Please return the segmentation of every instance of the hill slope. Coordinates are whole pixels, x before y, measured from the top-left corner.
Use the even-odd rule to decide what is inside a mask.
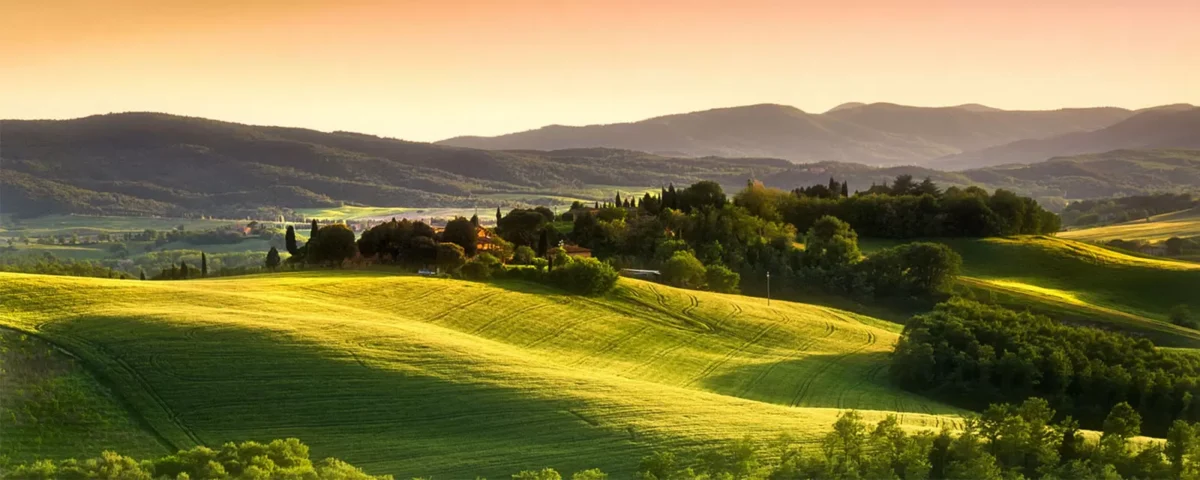
[[[705,179],[741,184],[748,178],[787,164],[780,160],[719,160],[665,158],[638,152],[602,149],[549,152],[492,152],[405,141],[344,132],[327,133],[304,129],[256,126],[152,113],[130,113],[95,116],[65,121],[4,121],[3,169],[0,173],[0,201],[6,213],[58,213],[179,215],[188,211],[244,218],[237,212],[264,206],[302,208],[339,206],[344,203],[391,207],[472,206],[479,202],[474,196],[483,193],[526,192],[567,194],[585,185],[631,186],[646,187],[670,182],[687,183]]]
[[[669,155],[743,157],[776,157],[798,162],[840,161],[873,164],[915,163],[971,149],[998,145],[1021,139],[1036,138],[1106,127],[1133,114],[1124,109],[1104,108],[1025,112],[982,109],[970,106],[935,108],[911,107],[878,103],[869,105],[844,104],[823,114],[809,114],[793,107],[769,104],[716,109],[657,117],[636,122],[576,127],[554,125],[539,129],[493,137],[455,137],[437,143],[448,145],[495,150],[520,149],[552,150],[565,148],[602,147],[630,149]]]
[[[1013,163],[1031,163],[1054,157],[1104,152],[1121,149],[1200,148],[1200,108],[1173,107],[1147,110],[1108,127],[1094,131],[1070,133],[1043,139],[1026,139],[1003,145],[949,156],[931,161],[926,164],[932,168],[957,170]]]
[[[1139,220],[1063,232],[1058,235],[1064,238],[1086,241],[1133,240],[1142,240],[1150,242],[1162,241],[1172,237],[1188,238],[1193,237],[1200,237],[1200,207],[1191,209],[1158,215],[1150,217],[1149,221]]]
[[[870,419],[897,410],[906,425],[936,425],[957,411],[892,388],[884,380],[887,353],[898,337],[894,325],[828,308],[715,294],[680,290],[623,279],[617,291],[600,300],[571,297],[518,281],[487,284],[375,273],[338,271],[175,282],[147,282],[0,274],[0,324],[36,333],[68,349],[106,376],[139,415],[175,445],[297,436],[313,447],[315,456],[333,455],[375,472],[461,478],[549,466],[569,471],[600,466],[620,479],[630,474],[640,456],[657,447],[681,448],[752,435],[763,439],[785,432],[812,442],[836,417],[839,408],[864,409]]]
[[[1160,345],[1200,348],[1200,333],[1167,323],[1167,314],[1173,306],[1183,304],[1200,311],[1200,299],[1196,296],[1195,285],[1200,285],[1200,264],[1187,262],[1136,256],[1094,245],[1061,238],[1041,236],[1021,236],[1010,238],[971,239],[934,239],[950,246],[963,256],[963,284],[976,290],[975,295],[985,301],[993,301],[1020,309],[1029,308],[1068,322],[1084,323],[1121,330],[1146,337]],[[865,249],[869,251],[894,242],[865,241]]]

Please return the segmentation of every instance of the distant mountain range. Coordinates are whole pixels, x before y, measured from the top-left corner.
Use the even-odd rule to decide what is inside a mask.
[[[636,122],[576,127],[554,125],[534,130],[493,137],[459,137],[443,140],[438,144],[493,150],[526,149],[544,150],[591,147],[630,149],[671,156],[774,157],[800,163],[832,161],[882,165],[925,165],[961,169],[1015,162],[1030,163],[1065,154],[1096,153],[1122,148],[1192,148],[1200,133],[1193,134],[1191,139],[1152,134],[1150,128],[1120,138],[1101,141],[1091,138],[1076,140],[1066,152],[1050,148],[1022,150],[1021,143],[1044,140],[1051,146],[1057,138],[1121,126],[1126,120],[1139,124],[1161,122],[1165,130],[1185,130],[1190,127],[1171,123],[1184,120],[1162,115],[1197,109],[1190,105],[1172,105],[1137,111],[1110,107],[1035,111],[1006,111],[975,104],[936,108],[904,106],[886,103],[846,103],[821,114],[807,113],[793,107],[769,104],[727,108],[658,117]]]
[[[327,207],[348,204],[390,207],[461,207],[506,205],[513,196],[561,203],[562,198],[608,198],[619,189],[633,190],[712,179],[734,192],[752,178],[783,189],[825,182],[831,177],[848,181],[852,190],[862,190],[900,175],[929,176],[942,185],[1005,188],[1036,197],[1051,207],[1065,200],[1138,193],[1200,190],[1200,150],[1151,150],[1119,151],[1055,159],[1026,166],[1002,166],[947,172],[919,166],[876,167],[859,163],[833,162],[798,164],[771,158],[676,157],[609,148],[490,151],[392,139],[354,133],[257,126],[153,113],[126,113],[57,121],[2,120],[4,143],[0,161],[0,213],[27,215],[62,213],[176,216],[202,214],[235,217],[276,214],[291,208]],[[1195,117],[1195,110],[1167,110],[1140,113],[1107,129],[1131,137],[1186,138],[1189,131],[1163,128]],[[766,109],[801,123],[818,121],[785,107],[767,106],[725,112],[732,115]],[[829,116],[821,120],[875,133],[879,130]],[[877,117],[873,121],[879,128],[890,123]],[[839,110],[848,114],[863,106]]]

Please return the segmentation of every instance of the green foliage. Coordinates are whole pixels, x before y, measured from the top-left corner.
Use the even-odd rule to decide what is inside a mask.
[[[857,233],[851,229],[849,224],[833,216],[824,216],[814,223],[808,230],[805,240],[805,248],[803,256],[804,264],[809,267],[825,271],[834,271],[851,264],[858,262],[862,256],[857,244]]]
[[[1109,427],[1105,414],[1125,401],[1145,420],[1145,429],[1152,434],[1164,434],[1175,419],[1200,420],[1200,409],[1190,400],[1200,393],[1200,358],[1161,351],[1148,342],[1097,329],[1064,325],[1048,318],[959,299],[940,304],[933,312],[912,318],[895,350],[890,369],[892,377],[903,387],[928,393],[968,408],[981,408],[985,403],[1016,401],[1032,396],[1045,397],[1053,408],[1078,419],[1087,428]]]
[[[519,265],[527,265],[531,264],[536,255],[532,248],[525,246],[519,246],[515,249],[512,260],[512,263]]]
[[[398,221],[394,219],[366,230],[356,244],[362,257],[377,258],[383,261],[411,265],[424,265],[434,263],[436,259],[437,249],[434,229],[423,222],[404,219]]]
[[[352,259],[359,253],[355,239],[355,234],[345,224],[331,224],[320,228],[318,234],[309,240],[305,247],[306,251],[306,263],[340,265],[346,260]]]
[[[612,266],[593,258],[580,258],[565,264],[555,263],[555,268],[548,274],[551,284],[577,294],[593,296],[604,294],[613,289],[619,277],[618,273]]]
[[[1200,205],[1199,201],[1190,193],[1175,194],[1161,193],[1152,195],[1139,195],[1078,201],[1068,204],[1061,213],[1064,223],[1068,225],[1079,226],[1125,222],[1144,219],[1151,216],[1188,209]]]
[[[1188,306],[1184,304],[1180,304],[1171,308],[1167,319],[1173,324],[1193,329],[1197,329],[1200,328],[1200,321],[1194,318]]]
[[[454,274],[458,274],[460,270],[466,263],[467,259],[463,248],[456,244],[447,242],[437,243],[436,250],[436,264],[447,273]]]
[[[705,266],[688,251],[677,251],[663,265],[660,270],[664,281],[669,284],[677,287],[697,289],[704,285],[706,272]]]
[[[549,221],[545,215],[533,210],[513,209],[498,222],[496,230],[502,237],[518,246],[532,246],[537,245],[538,237],[544,232],[544,228]]]
[[[265,267],[270,270],[276,270],[280,266],[281,262],[280,256],[278,251],[275,247],[271,247],[266,256],[265,263]]]
[[[880,250],[872,254],[856,267],[856,274],[861,276],[860,285],[870,285],[877,296],[901,294],[906,295],[929,295],[950,290],[961,270],[962,260],[960,255],[944,244],[936,243],[917,242]]]
[[[729,293],[733,294],[738,293],[738,288],[740,281],[740,275],[737,273],[722,265],[717,264],[708,266],[705,271],[705,283],[708,290],[720,293]]]
[[[218,450],[200,446],[155,459],[141,461],[109,451],[104,452],[100,457],[81,460],[69,459],[57,463],[45,461],[18,466],[4,476],[14,480],[78,479],[148,480],[153,479],[226,479],[234,480],[277,479],[346,480],[392,480],[391,475],[375,476],[366,474],[360,469],[337,459],[329,458],[315,463],[310,460],[308,447],[294,438],[284,440],[274,440],[267,444],[254,442],[226,443]]]
[[[462,268],[462,272],[465,278],[476,280],[486,280],[491,278],[494,271],[501,268],[500,262],[497,258],[490,254],[485,252],[475,256],[468,261]]]
[[[474,256],[477,248],[477,226],[467,218],[459,217],[448,222],[441,234],[441,241],[453,243],[461,246],[467,256]]]

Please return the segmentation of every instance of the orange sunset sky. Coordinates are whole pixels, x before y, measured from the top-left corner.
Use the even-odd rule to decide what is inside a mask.
[[[609,123],[716,107],[780,102],[817,113],[849,100],[935,106],[978,103],[1011,110],[1110,105],[1134,108],[1181,102],[1200,104],[1200,0],[830,0],[826,1],[536,0],[322,1],[318,0],[150,1],[0,0],[0,118],[66,118],[120,111],[156,111],[242,122],[364,132],[415,140],[437,140],[461,134],[500,134],[552,124]]]

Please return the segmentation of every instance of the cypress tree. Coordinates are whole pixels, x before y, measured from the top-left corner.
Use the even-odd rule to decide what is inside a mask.
[[[845,198],[849,198],[848,189],[848,182],[842,182],[841,187],[841,196]]]
[[[831,193],[836,196],[840,190],[839,183],[832,177],[830,177],[828,187]]]
[[[622,206],[622,199],[618,191],[615,196],[615,205],[619,207]]]
[[[599,205],[598,200],[596,203],[595,201],[594,207],[595,209],[599,209],[600,208]]]
[[[274,270],[280,265],[281,261],[279,253],[276,248],[272,246],[267,254],[265,264],[268,269]]]
[[[473,226],[478,227],[480,226],[480,222],[479,218],[477,214],[475,214],[470,218],[470,222],[471,222]]]
[[[499,225],[502,218],[501,210],[498,206],[496,209],[496,222],[497,226]]]
[[[670,207],[668,208],[678,209],[678,202],[677,193],[672,183],[670,184],[667,192],[667,196],[664,202],[665,206]]]
[[[140,269],[140,280],[144,281],[146,278],[144,271],[145,270]]]
[[[310,234],[308,242],[312,242],[317,236],[319,229],[319,227],[316,219],[313,219],[312,221]]]
[[[285,245],[286,249],[290,255],[297,255],[298,251],[297,240],[296,241],[295,231],[293,226],[289,225],[286,230],[285,241]]]
[[[201,277],[207,277],[208,271],[206,255],[203,251],[202,253],[201,260]]]
[[[546,230],[542,229],[539,237],[538,244],[538,248],[537,255],[540,257],[545,257],[548,251],[548,235]]]
[[[189,267],[184,261],[180,261],[180,267],[179,278],[183,279],[187,279],[189,275]]]

